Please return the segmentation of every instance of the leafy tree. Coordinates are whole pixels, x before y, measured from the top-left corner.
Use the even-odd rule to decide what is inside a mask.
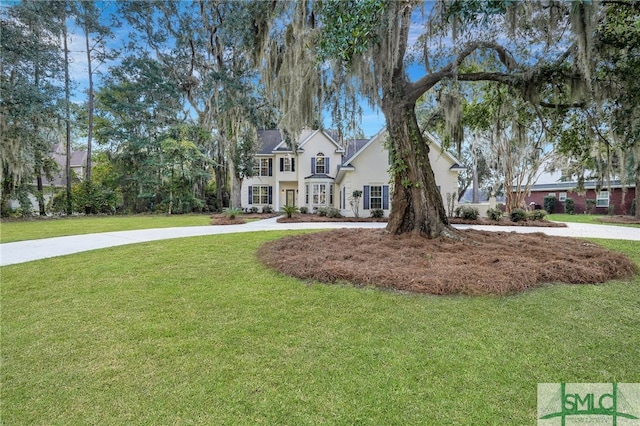
[[[29,186],[34,178],[37,182],[36,196],[40,205],[40,213],[44,215],[44,200],[42,196],[42,173],[50,175],[54,172],[54,163],[48,158],[56,138],[55,130],[61,92],[57,83],[63,67],[58,36],[60,32],[59,20],[54,19],[60,5],[34,1],[24,1],[1,8],[0,55],[0,156],[2,163],[0,179],[2,183],[2,211],[6,209],[7,200],[20,188],[21,193],[30,192]]]
[[[121,2],[118,7],[124,17],[150,47],[157,60],[164,65],[168,75],[181,90],[191,109],[197,116],[198,125],[213,135],[210,157],[215,163],[215,174],[218,210],[224,205],[228,191],[228,181],[231,181],[231,205],[240,207],[240,187],[247,170],[246,165],[237,163],[253,151],[255,129],[264,123],[262,103],[257,87],[251,48],[245,44],[246,34],[255,30],[246,10],[254,5],[246,2],[206,1],[189,3],[170,1],[155,2]]]
[[[418,232],[429,237],[446,236],[456,237],[456,233],[448,224],[445,210],[428,156],[429,149],[416,120],[415,106],[418,99],[438,85],[441,89],[441,101],[451,143],[462,141],[460,86],[469,81],[494,81],[517,88],[527,100],[542,106],[560,106],[560,100],[569,105],[580,104],[578,96],[584,93],[584,84],[569,98],[561,99],[552,90],[542,90],[549,85],[564,90],[570,81],[589,81],[591,74],[591,37],[595,21],[595,6],[590,3],[555,3],[550,7],[536,3],[501,1],[450,1],[433,3],[376,0],[348,1],[329,0],[315,6],[305,2],[294,3],[288,13],[294,17],[282,35],[280,46],[271,45],[272,57],[282,58],[266,62],[280,66],[270,71],[277,76],[290,76],[300,57],[313,58],[314,50],[333,64],[330,74],[332,82],[355,85],[357,92],[382,109],[390,136],[394,176],[393,207],[387,228],[391,233]],[[318,86],[298,68],[294,78],[282,78],[278,89],[288,94],[308,92]],[[282,107],[286,115],[298,110],[297,122],[305,124],[314,111],[303,98],[300,103]],[[481,71],[465,71],[463,67],[470,57],[491,59]],[[424,17],[424,33],[415,45],[409,45],[409,36],[420,17]],[[425,71],[422,77],[410,81],[407,67],[419,63]],[[568,30],[576,35],[576,45],[563,44]],[[257,45],[264,39],[258,32]]]
[[[147,57],[130,57],[124,59],[119,66],[113,67],[103,86],[96,94],[96,141],[108,150],[120,177],[119,184],[121,188],[125,209],[138,212],[152,209],[157,203],[162,203],[163,181],[161,170],[163,166],[161,141],[169,128],[181,124],[182,106],[177,88],[165,78],[166,71],[160,63]]]
[[[96,2],[89,0],[79,0],[74,3],[74,13],[78,24],[82,29],[85,41],[87,72],[88,81],[87,94],[88,99],[87,104],[87,127],[86,131],[87,139],[87,161],[84,178],[87,188],[91,187],[93,131],[94,101],[95,96],[94,81],[94,76],[97,67],[105,63],[105,61],[116,58],[114,52],[107,47],[107,41],[113,37],[112,27],[103,24],[101,21],[103,10],[108,3],[97,4]],[[117,25],[117,21],[112,23]]]

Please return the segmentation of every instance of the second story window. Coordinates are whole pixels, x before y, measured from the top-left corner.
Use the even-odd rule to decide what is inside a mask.
[[[268,158],[258,158],[255,162],[253,171],[255,176],[272,176],[272,159]]]
[[[318,152],[316,156],[312,158],[312,173],[317,174],[328,174],[330,170],[329,162],[329,158],[325,156],[322,152]]]

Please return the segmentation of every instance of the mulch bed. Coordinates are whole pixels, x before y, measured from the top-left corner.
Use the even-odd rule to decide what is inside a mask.
[[[460,232],[464,240],[430,239],[414,234],[392,235],[380,229],[339,229],[330,231],[286,237],[266,243],[259,249],[258,256],[264,264],[285,274],[302,279],[328,283],[343,282],[416,293],[482,295],[487,294],[506,295],[553,283],[588,284],[602,283],[614,279],[627,279],[637,273],[637,266],[622,254],[609,251],[595,244],[578,239],[547,236],[541,233],[527,234],[470,230]]]
[[[508,217],[504,217],[497,221],[486,218],[479,218],[475,220],[471,220],[460,218],[449,218],[449,224],[487,225],[498,226],[513,226],[536,227],[567,227],[566,223],[555,222],[549,221],[545,219],[532,221],[528,220],[524,221],[514,222]]]
[[[280,215],[275,213],[256,213],[242,214],[237,216],[233,219],[229,219],[228,216],[223,213],[216,213],[211,216],[211,225],[233,225],[242,224],[246,223],[248,219],[266,219]]]
[[[387,222],[389,218],[377,218],[363,217],[359,218],[351,217],[344,217],[330,218],[325,216],[321,216],[317,214],[303,214],[299,213],[297,214],[293,214],[291,218],[287,218],[286,216],[280,217],[276,222],[283,223],[291,223],[314,222]]]

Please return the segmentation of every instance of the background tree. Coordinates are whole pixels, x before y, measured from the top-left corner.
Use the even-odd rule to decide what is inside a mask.
[[[87,192],[91,191],[93,136],[94,96],[94,75],[98,67],[103,64],[108,60],[115,58],[115,53],[107,47],[107,41],[113,38],[112,26],[104,25],[101,21],[105,8],[110,4],[107,2],[99,4],[89,0],[80,0],[74,3],[74,12],[77,24],[82,28],[85,41],[87,72],[88,81],[87,92],[87,127],[86,131],[87,143],[87,160],[84,179]],[[118,24],[113,18],[111,24]]]
[[[0,154],[2,165],[0,179],[2,183],[2,212],[6,211],[8,201],[13,195],[24,201],[24,213],[30,212],[30,203],[27,198],[32,180],[37,179],[36,196],[38,200],[40,213],[44,215],[44,200],[42,194],[42,174],[54,173],[54,165],[49,156],[55,140],[56,119],[59,115],[58,103],[61,98],[61,92],[58,83],[63,68],[59,41],[60,21],[55,18],[60,5],[34,1],[24,1],[10,7],[1,7],[0,56]]]
[[[240,206],[240,187],[243,166],[235,164],[234,160],[242,156],[238,149],[251,152],[252,148],[247,144],[256,138],[245,138],[257,125],[262,103],[255,83],[256,75],[251,65],[252,51],[247,49],[245,33],[254,30],[246,8],[252,5],[245,2],[205,1],[188,3],[169,1],[159,2],[124,2],[119,4],[119,9],[125,18],[152,50],[157,60],[164,64],[169,76],[180,88],[191,109],[196,114],[198,125],[214,135],[211,156],[215,163],[216,201],[218,210],[228,204],[229,192],[234,206]]]

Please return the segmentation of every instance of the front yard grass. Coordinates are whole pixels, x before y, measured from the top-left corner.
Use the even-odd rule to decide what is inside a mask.
[[[255,258],[256,249],[265,241],[284,236],[283,231],[199,237],[133,245],[3,267],[1,292],[2,308],[2,424],[310,424],[419,424],[535,424],[537,382],[640,382],[640,275],[629,282],[613,282],[603,285],[555,285],[507,297],[480,297],[412,295],[347,285],[327,285],[293,279],[264,268]],[[598,241],[640,263],[640,244],[634,241]]]
[[[3,220],[0,226],[0,243],[4,243],[72,235],[106,232],[189,226],[206,226],[211,224],[211,214],[186,214],[184,215],[138,215],[116,216],[87,216],[40,219],[36,218],[29,220]]]
[[[640,224],[622,223],[610,222],[606,221],[610,216],[605,215],[583,214],[572,214],[574,215],[566,214],[555,213],[545,216],[545,218],[552,221],[563,222],[584,223],[588,224],[603,225],[607,225],[624,226],[631,227],[640,228]]]

